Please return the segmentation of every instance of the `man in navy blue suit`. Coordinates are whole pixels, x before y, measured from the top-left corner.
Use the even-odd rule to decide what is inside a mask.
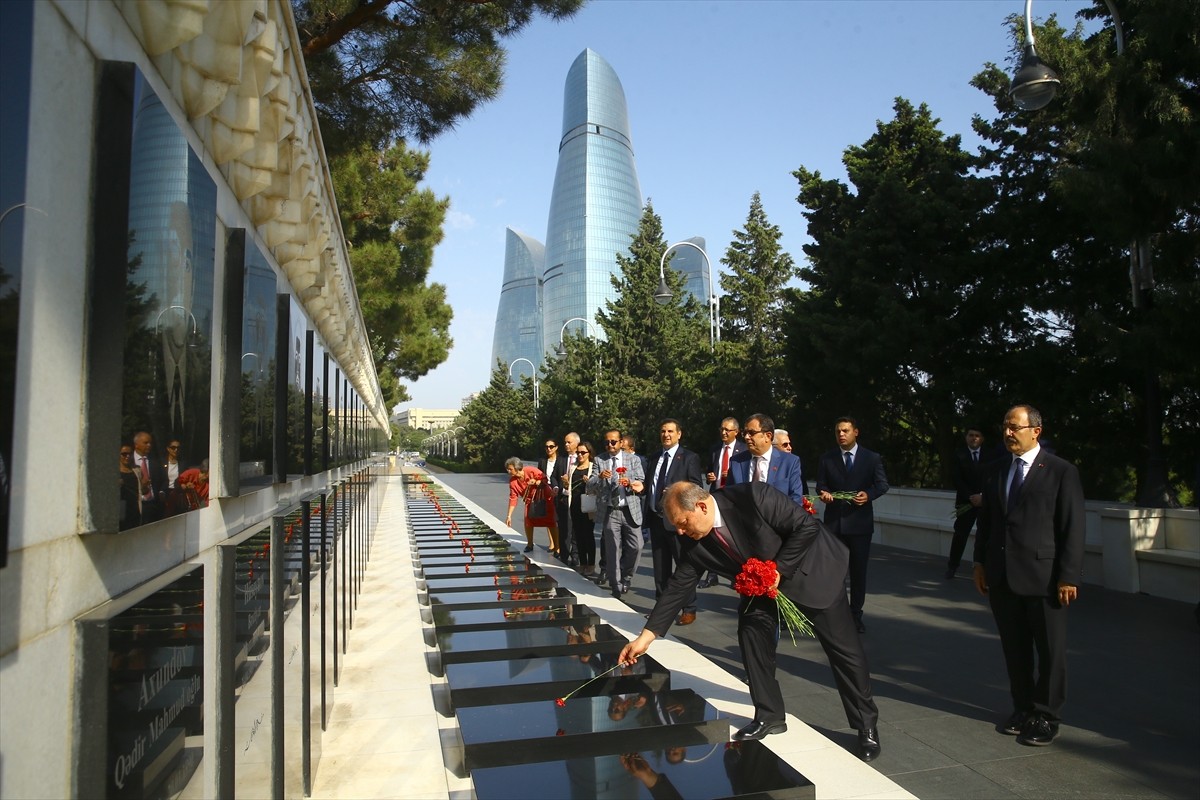
[[[804,493],[801,465],[798,457],[773,446],[774,426],[773,420],[765,414],[757,413],[747,418],[742,430],[747,449],[735,455],[730,462],[729,484],[735,484],[762,481],[782,492],[796,503],[802,505]]]
[[[661,499],[667,487],[676,482],[685,481],[701,486],[703,478],[700,456],[679,444],[684,430],[675,418],[664,418],[660,424],[660,439],[663,449],[646,460],[649,466],[647,500],[656,599],[663,593],[680,557],[680,542],[664,520]],[[681,610],[679,624],[685,625],[693,623],[696,617],[696,601],[694,586],[690,598]]]
[[[867,568],[869,561],[870,544],[874,529],[873,501],[887,492],[889,488],[880,455],[857,444],[859,430],[853,417],[841,417],[835,423],[835,436],[838,446],[821,457],[818,466],[817,487],[821,500],[826,504],[824,521],[829,530],[849,547],[850,603],[858,632],[865,632],[863,617]],[[833,492],[854,493],[850,499],[834,499]]]

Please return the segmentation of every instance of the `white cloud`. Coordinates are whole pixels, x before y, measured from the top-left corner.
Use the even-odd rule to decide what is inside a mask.
[[[452,229],[459,230],[468,230],[473,229],[476,225],[476,221],[471,215],[461,212],[453,210],[448,210],[446,217],[446,222]]]

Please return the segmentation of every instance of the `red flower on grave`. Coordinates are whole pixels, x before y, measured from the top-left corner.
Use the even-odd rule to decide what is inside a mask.
[[[560,707],[564,707],[566,703],[566,697],[560,697],[555,700],[556,705]]]
[[[556,732],[555,736],[564,736],[566,733],[565,729],[559,728]],[[562,705],[565,705],[565,702],[563,702]]]

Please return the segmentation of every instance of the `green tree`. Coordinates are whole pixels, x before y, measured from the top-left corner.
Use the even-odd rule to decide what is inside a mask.
[[[445,360],[453,343],[448,333],[452,315],[443,284],[425,282],[432,263],[434,248],[442,239],[442,224],[450,201],[418,186],[428,168],[429,154],[410,150],[400,141],[380,152],[364,144],[331,160],[331,171],[365,325],[368,331],[386,406],[391,407],[409,397],[399,381],[417,379]]]
[[[636,434],[646,452],[658,441],[658,421],[665,416],[680,419],[687,437],[699,435],[710,412],[706,395],[713,369],[709,343],[708,313],[684,288],[684,278],[672,268],[664,273],[673,298],[661,306],[654,297],[659,285],[659,264],[668,244],[663,237],[662,222],[648,200],[628,252],[615,254],[619,273],[611,277],[618,296],[596,314],[607,341],[604,347],[605,374],[611,387],[605,400],[607,424],[621,423],[622,427]]]
[[[510,383],[506,366],[498,363],[492,374],[489,386],[465,406],[455,424],[465,427],[460,449],[465,451],[466,460],[484,471],[501,471],[505,460],[512,456],[530,458],[535,452],[535,435],[536,427],[532,380],[526,378],[518,388]]]
[[[582,0],[364,0],[291,0],[325,146],[333,154],[365,144],[380,149],[399,138],[427,142],[471,113],[478,104],[496,97],[501,87],[506,54],[501,41],[522,31],[539,13],[554,19],[567,19],[582,6]]]
[[[976,130],[989,142],[982,163],[1000,189],[993,217],[1007,220],[1022,287],[1055,323],[1065,357],[1053,368],[1051,393],[1060,407],[1054,416],[1058,446],[1080,462],[1088,492],[1155,506],[1174,504],[1181,484],[1196,477],[1200,447],[1200,372],[1190,344],[1200,333],[1200,231],[1200,161],[1193,156],[1200,146],[1200,94],[1200,5],[1162,0],[1129,0],[1120,4],[1126,51],[1116,54],[1115,21],[1101,1],[1079,15],[1104,21],[1101,29],[1086,37],[1078,24],[1068,32],[1052,17],[1038,31],[1039,54],[1059,72],[1063,84],[1055,101],[1039,112],[1019,112],[1007,96],[1008,75],[991,64],[972,83],[995,99],[997,119],[975,121]],[[1094,435],[1098,424],[1107,431],[1104,437]],[[1020,30],[1014,22],[1014,53]]]
[[[728,269],[718,279],[724,294],[721,307],[721,347],[718,352],[719,374],[738,377],[726,383],[727,391],[721,397],[743,417],[750,413],[770,413],[781,418],[790,398],[787,382],[783,380],[783,288],[798,272],[792,256],[782,249],[780,229],[769,222],[762,205],[760,193],[754,192],[744,227],[733,232],[734,237],[721,261]]]
[[[970,174],[971,156],[962,150],[960,137],[943,135],[928,108],[897,97],[892,121],[878,123],[876,131],[863,145],[848,147],[843,158],[852,187],[802,167],[794,173],[800,184],[799,197],[813,242],[803,247],[810,264],[799,272],[812,288],[806,292],[789,290],[786,368],[805,417],[819,422],[803,434],[806,453],[828,449],[833,420],[844,413],[857,418],[866,438],[888,458],[889,477],[896,483],[921,486],[942,484],[941,468],[964,416],[986,402],[985,357],[1023,336],[1025,317],[1019,304],[996,304],[1003,279],[995,269],[986,227],[979,224],[990,197],[990,185]]]

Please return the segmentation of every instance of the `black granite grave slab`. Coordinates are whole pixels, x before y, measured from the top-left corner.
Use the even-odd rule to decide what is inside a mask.
[[[728,739],[729,721],[692,690],[684,689],[597,697],[573,697],[562,706],[550,701],[469,707],[457,710],[460,734],[464,743],[464,759],[467,770],[515,764],[657,749],[665,736],[681,748],[723,742]]]
[[[441,663],[447,664],[570,655],[586,660],[596,653],[618,654],[629,639],[606,624],[576,628],[567,624],[557,629],[552,627],[449,632],[441,631],[436,633]]]
[[[530,588],[546,589],[558,585],[551,577],[543,574],[535,574],[519,576],[515,574],[504,577],[497,573],[490,575],[472,575],[439,578],[430,589],[437,592],[460,591],[478,591],[483,589],[492,588],[519,586]]]
[[[532,564],[508,563],[499,562],[486,564],[472,564],[468,563],[452,566],[441,566],[425,568],[421,567],[417,568],[421,576],[429,580],[435,580],[440,577],[455,577],[467,575],[482,575],[541,574],[541,569],[536,565]]]
[[[445,537],[440,537],[433,539],[414,539],[411,546],[421,552],[446,550],[463,548],[463,541],[467,542],[468,549],[473,547],[477,550],[484,549],[498,549],[504,551],[511,549],[515,549],[509,541],[498,535],[473,535],[452,539]]]
[[[473,591],[463,591],[442,593],[430,590],[429,603],[434,609],[441,604],[455,608],[473,608],[497,606],[502,607],[515,607],[527,611],[536,611],[551,603],[576,599],[570,592],[558,586],[552,587],[527,589],[523,587],[513,588],[501,586],[492,589]]]
[[[512,551],[468,551],[464,554],[461,549],[452,549],[447,553],[420,553],[421,566],[449,566],[453,564],[524,564],[528,560],[523,554]]]
[[[657,748],[624,751],[610,755],[571,757],[560,760],[471,770],[477,800],[541,800],[551,798],[614,798],[646,800],[751,800],[807,800],[815,797],[815,786],[760,741],[690,745],[666,735],[666,731],[684,735],[684,731],[668,727]]]
[[[584,626],[598,624],[599,616],[587,606],[553,601],[538,611],[526,611],[518,607],[495,606],[482,608],[463,609],[441,604],[433,608],[432,620],[436,631],[490,630],[498,627],[513,628],[577,625]]]
[[[554,656],[545,658],[515,659],[465,663],[447,665],[445,673],[454,709],[510,702],[553,701],[574,691],[573,698],[647,691],[654,692],[669,688],[669,672],[651,657],[641,656],[636,664],[615,668],[617,654],[595,653],[586,662],[575,656]]]

